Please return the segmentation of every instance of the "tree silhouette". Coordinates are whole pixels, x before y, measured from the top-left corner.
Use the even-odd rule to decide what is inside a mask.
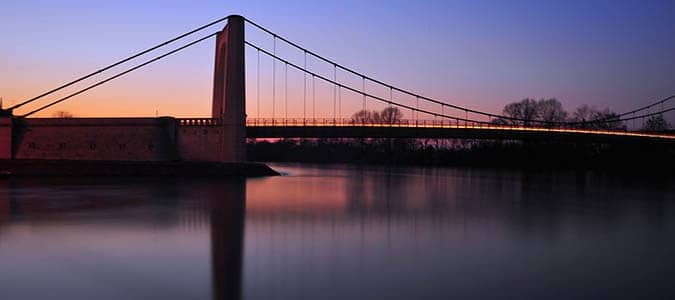
[[[373,114],[376,114],[376,112],[371,112],[367,110],[360,110],[352,115],[351,119],[352,123],[362,123],[364,124],[373,122]]]
[[[403,115],[399,108],[395,107],[386,107],[388,108],[383,109],[380,115],[381,122],[387,124],[393,124],[397,123],[402,119]]]
[[[527,98],[517,102],[511,103],[506,105],[503,110],[502,114],[507,117],[525,120],[523,121],[515,121],[509,120],[508,123],[514,124],[531,125],[532,121],[538,119],[539,112],[538,111],[537,102],[533,99]]]
[[[665,131],[670,129],[670,125],[663,116],[662,114],[658,114],[660,115],[655,115],[650,117],[646,122],[643,128],[641,129],[644,131],[653,131],[651,132]]]
[[[579,122],[586,122],[592,120],[595,116],[597,110],[593,107],[586,105],[582,105],[575,110],[573,114],[572,121]]]
[[[539,120],[546,122],[563,122],[567,120],[568,114],[563,108],[561,103],[555,98],[548,99],[540,99],[537,103],[537,108]]]
[[[73,118],[74,116],[73,114],[67,111],[57,111],[53,113],[53,117],[58,118]]]
[[[568,114],[563,108],[561,103],[556,98],[533,100],[535,99],[527,98],[517,102],[507,104],[504,108],[502,114],[506,117],[521,119],[524,121],[509,120],[506,118],[497,118],[491,122],[495,124],[506,124],[527,125],[540,124],[533,121],[554,122],[562,122],[566,120]]]
[[[595,120],[599,121],[594,124],[595,128],[611,130],[625,130],[626,128],[622,121],[619,121],[620,118],[618,114],[606,108],[598,114]]]
[[[581,122],[574,127],[582,128],[593,129],[621,130],[626,128],[622,121],[619,121],[619,115],[607,108],[601,111],[592,106],[582,105],[574,111],[572,121],[575,122]]]

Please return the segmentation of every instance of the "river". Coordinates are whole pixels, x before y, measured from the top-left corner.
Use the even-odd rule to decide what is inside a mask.
[[[598,299],[675,298],[675,178],[633,174],[608,174],[600,172],[453,168],[397,168],[338,165],[271,164],[285,176],[245,179],[52,178],[16,178],[0,181],[0,299],[538,299]]]

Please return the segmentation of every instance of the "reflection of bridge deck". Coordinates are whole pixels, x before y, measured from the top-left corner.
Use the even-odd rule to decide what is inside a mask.
[[[403,120],[393,123],[354,122],[348,119],[341,120],[327,119],[291,119],[283,120],[261,119],[247,119],[246,132],[248,138],[381,138],[457,138],[480,139],[523,140],[556,140],[606,142],[656,142],[675,143],[675,135],[660,133],[651,133],[611,130],[533,127],[529,126],[461,123],[444,121],[424,120]]]

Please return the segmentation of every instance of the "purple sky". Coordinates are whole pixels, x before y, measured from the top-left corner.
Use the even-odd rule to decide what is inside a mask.
[[[569,111],[583,103],[610,108],[619,112],[675,94],[675,1],[593,1],[589,0],[547,1],[194,1],[11,1],[0,2],[0,97],[4,98],[5,106],[33,96],[69,80],[219,17],[235,13],[243,15],[314,51],[383,81],[452,103],[499,113],[504,104],[524,98],[558,97]],[[79,116],[141,115],[209,116],[213,65],[213,40],[67,102],[41,115],[49,116],[56,110],[68,110]],[[248,115],[256,115],[255,82],[255,56],[248,55]],[[295,81],[290,88],[292,117],[301,114],[302,76],[289,74]],[[263,77],[263,116],[270,113],[270,61]],[[322,107],[332,107],[332,90],[325,85]],[[354,97],[352,106],[345,104],[342,115],[347,116],[361,103]],[[248,37],[265,46],[271,44],[253,31]],[[276,112],[284,110],[277,97]],[[283,82],[277,81],[278,90],[283,93]]]

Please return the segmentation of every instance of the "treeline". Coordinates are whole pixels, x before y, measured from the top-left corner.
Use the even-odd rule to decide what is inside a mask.
[[[502,114],[505,118],[497,118],[491,121],[496,124],[529,125],[539,125],[554,124],[564,122],[573,123],[571,127],[590,129],[627,130],[626,124],[621,120],[621,116],[608,108],[602,109],[598,109],[592,106],[584,105],[578,107],[571,113],[567,112],[563,107],[560,101],[554,98],[534,100],[529,97],[518,102],[514,102],[506,105],[503,109]],[[649,117],[645,122],[641,129],[643,131],[665,131],[670,129],[670,125],[663,116],[660,114]],[[523,121],[509,119],[509,118],[519,119]]]
[[[587,105],[582,105],[570,113],[565,110],[561,102],[554,98],[543,98],[538,100],[527,98],[520,101],[507,104],[502,111],[502,117],[492,119],[490,123],[502,125],[514,125],[555,126],[564,123],[568,123],[567,127],[586,129],[627,130],[626,124],[621,120],[621,116],[608,108],[600,109]],[[379,111],[361,110],[352,115],[351,120],[355,123],[374,123],[393,124],[403,119],[403,113],[396,107],[389,107]],[[641,131],[660,132],[669,130],[671,126],[661,114],[649,117],[640,129]]]

